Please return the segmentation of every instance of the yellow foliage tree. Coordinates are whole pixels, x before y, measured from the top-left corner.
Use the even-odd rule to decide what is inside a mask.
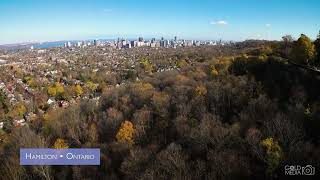
[[[219,73],[213,64],[210,68],[210,74],[213,76],[217,76]]]
[[[60,117],[61,117],[61,114],[64,113],[60,110],[51,110],[47,111],[45,114],[44,112],[43,119],[46,123],[47,122],[54,121]]]
[[[302,64],[307,64],[312,63],[313,60],[314,62],[315,53],[316,55],[315,47],[310,38],[303,34],[301,34],[300,38],[296,41],[294,42],[292,51],[291,55],[291,59],[297,63]]]
[[[148,83],[144,83],[138,82],[140,83],[136,83],[133,85],[133,89],[134,88],[140,92],[142,93],[146,93],[151,91],[155,89],[154,88],[152,84]]]
[[[47,94],[48,92],[48,95],[53,97],[56,96],[57,92],[56,93],[56,88],[52,87],[48,87]]]
[[[63,139],[59,138],[57,140],[56,138],[55,144],[54,142],[53,148],[58,149],[65,149],[70,147],[68,145]]]
[[[116,136],[117,141],[121,143],[125,143],[129,145],[135,144],[134,143],[133,137],[134,135],[134,130],[135,132],[133,125],[130,121],[126,121],[124,122],[123,122]]]
[[[189,63],[185,60],[179,60],[177,63],[177,67],[181,68],[187,66],[188,64]]]
[[[52,86],[48,87],[48,88],[47,92],[49,96],[53,96],[62,95],[64,92],[64,88],[62,84],[58,82],[57,82]]]
[[[144,58],[140,60],[140,63],[142,67],[143,67],[146,72],[150,72],[154,71],[154,67],[150,61],[148,59]]]
[[[49,113],[45,113],[43,116],[43,120],[47,122],[53,120],[53,118]]]
[[[57,82],[55,84],[57,94],[63,94],[64,92],[64,88],[62,84]]]
[[[67,86],[64,90],[64,92],[62,96],[64,100],[70,101],[73,97],[77,96],[76,89],[76,87],[74,86]]]
[[[15,108],[17,112],[19,117],[22,117],[24,113],[26,113],[27,110],[25,106],[23,105],[25,104],[19,103]]]
[[[145,91],[153,90],[153,88],[154,88],[152,84],[148,83],[143,83],[142,86],[142,90]]]
[[[31,87],[36,87],[37,86],[37,82],[33,79],[29,79],[31,80],[27,81],[27,84]]]
[[[11,117],[17,117],[22,118],[25,112],[26,114],[27,110],[24,104],[23,103],[19,103],[15,105],[14,108],[7,114]]]
[[[96,84],[91,81],[87,81],[86,84],[87,87],[93,92],[98,88],[98,84]]]
[[[206,87],[205,87],[201,85],[197,87],[195,91],[196,95],[199,96],[205,96],[207,94],[207,90]]]
[[[83,94],[83,90],[81,86],[80,85],[76,85],[74,88],[75,93],[78,97],[79,96]]]
[[[167,107],[169,106],[170,96],[164,92],[155,92],[151,100],[152,100],[152,103],[156,111],[157,112],[158,112],[160,116],[164,116],[168,114],[167,111]]]
[[[37,83],[36,82],[33,78],[29,76],[25,76],[23,79],[23,82],[32,87],[36,87]]]
[[[16,77],[21,78],[23,77],[23,70],[18,66],[13,66],[13,70],[12,68],[14,74],[15,74]]]
[[[268,166],[267,173],[267,174],[272,175],[276,169],[277,169],[280,164],[280,163],[283,158],[283,153],[282,149],[278,143],[277,141],[276,141],[272,138],[267,138],[262,141],[261,140],[261,144],[266,150],[266,158]]]

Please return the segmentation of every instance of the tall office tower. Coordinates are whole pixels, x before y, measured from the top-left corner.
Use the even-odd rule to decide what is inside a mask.
[[[96,46],[98,45],[98,41],[96,40],[95,39],[93,43],[95,47]]]
[[[164,47],[166,47],[166,49],[169,45],[169,40],[165,40],[164,43]]]
[[[135,47],[136,45],[135,41],[130,41],[131,45],[131,47]]]
[[[143,42],[143,37],[139,37],[138,40],[139,42]]]
[[[162,40],[160,42],[160,47],[164,47],[164,42],[166,41]]]
[[[162,42],[164,39],[164,37],[161,37]]]
[[[151,43],[155,43],[156,39],[154,38],[152,38],[151,41]]]
[[[175,36],[174,39],[174,41],[177,41],[177,36]]]
[[[67,42],[67,47],[71,47],[72,46],[71,42]]]

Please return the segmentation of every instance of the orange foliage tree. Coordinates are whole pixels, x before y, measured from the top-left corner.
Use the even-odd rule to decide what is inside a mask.
[[[53,146],[53,148],[58,149],[65,149],[70,147],[68,145],[63,139],[59,138],[58,138],[55,142]]]
[[[126,121],[124,122],[123,122],[116,136],[117,141],[121,143],[125,143],[130,145],[134,144],[134,138],[133,140],[134,132],[135,131],[133,125],[130,121]]]

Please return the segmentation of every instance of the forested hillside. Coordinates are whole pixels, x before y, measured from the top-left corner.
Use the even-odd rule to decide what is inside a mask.
[[[82,100],[73,104],[66,108],[62,107],[47,109],[39,104],[35,104],[38,113],[45,108],[45,113],[38,116],[26,126],[18,127],[7,125],[1,133],[0,152],[0,179],[152,179],[266,179],[284,177],[284,165],[313,165],[318,171],[320,167],[320,75],[320,36],[316,41],[312,41],[304,34],[296,42],[286,35],[281,42],[257,41],[246,41],[213,51],[204,47],[178,52],[174,51],[167,54],[141,54],[140,66],[123,74],[106,75],[102,73],[95,76],[86,75],[79,70],[82,78],[88,78],[87,90],[76,86],[73,92],[77,95],[93,91],[102,95],[99,100],[94,99]],[[92,147],[101,149],[101,166],[19,166],[19,149],[22,147],[79,148]],[[6,106],[6,99],[0,96],[0,118],[10,118],[10,107]],[[43,93],[61,94],[58,98],[65,99],[65,91],[59,91],[60,86],[59,82]],[[175,64],[179,69],[156,71],[167,64]],[[120,79],[125,79],[125,83],[116,84]],[[100,84],[99,88],[93,85]]]

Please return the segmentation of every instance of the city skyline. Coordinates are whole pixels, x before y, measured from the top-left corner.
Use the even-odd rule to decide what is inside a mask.
[[[314,39],[319,31],[319,23],[320,13],[318,10],[320,6],[320,2],[313,0],[306,2],[301,0],[291,1],[263,1],[258,3],[254,0],[238,1],[232,1],[230,0],[222,2],[216,1],[182,1],[178,0],[174,1],[151,1],[140,0],[132,2],[130,1],[109,1],[107,2],[98,0],[90,1],[83,0],[77,1],[72,0],[67,2],[59,0],[53,2],[34,0],[21,1],[13,0],[5,0],[0,2],[0,22],[4,25],[0,30],[0,44],[7,44],[29,42],[38,42],[68,40],[99,39],[110,39],[118,37],[131,38],[142,36],[148,38],[172,38],[176,36],[183,39],[212,40],[220,40],[218,39],[239,41],[250,39],[280,40],[283,35],[288,34],[292,34],[296,39],[302,32]]]

